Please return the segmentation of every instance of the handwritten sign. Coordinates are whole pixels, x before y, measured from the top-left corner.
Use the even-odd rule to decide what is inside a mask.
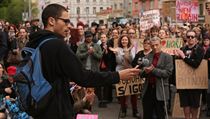
[[[162,50],[162,51],[171,55],[174,55],[174,50],[180,49],[183,45],[183,40],[179,38],[169,38],[161,40]]]
[[[202,61],[198,68],[195,68],[197,69],[191,67],[182,60],[177,60],[175,61],[176,77],[176,88],[179,89],[208,89],[208,67],[207,62],[206,60],[202,60]]]
[[[147,11],[143,12],[143,13],[140,18],[140,28],[143,32],[144,31],[153,27],[154,26],[160,26],[160,11],[158,10],[151,10]]]
[[[180,22],[182,21],[187,22],[185,21],[192,22],[198,22],[199,9],[199,5],[198,1],[186,0],[176,0],[176,17],[177,21],[181,21]]]
[[[142,90],[142,85],[144,82],[144,80],[142,79],[139,78],[141,77],[136,77],[131,80],[121,80],[120,83],[116,84],[115,83],[117,96],[123,96],[136,94],[140,94]]]
[[[98,119],[98,115],[94,114],[78,114],[76,118],[77,119]]]
[[[179,49],[183,46],[183,40],[180,38],[168,38],[161,40],[162,51],[171,55],[174,55],[174,50]],[[142,50],[143,50],[143,39],[140,39],[139,42],[139,49]]]

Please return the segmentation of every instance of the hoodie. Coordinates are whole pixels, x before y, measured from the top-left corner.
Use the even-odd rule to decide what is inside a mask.
[[[55,119],[72,119],[73,113],[72,102],[71,100],[69,83],[70,81],[74,82],[79,85],[85,87],[92,87],[108,85],[120,82],[119,81],[119,74],[116,72],[98,72],[88,71],[82,68],[82,64],[79,60],[67,45],[61,36],[55,33],[48,31],[44,30],[40,31],[34,33],[29,36],[30,38],[29,42],[26,46],[34,48],[38,46],[41,41],[48,37],[54,37],[55,39],[47,42],[43,44],[40,48],[41,55],[42,69],[43,75],[46,79],[52,85],[53,89],[50,94],[50,98],[44,100],[43,102],[46,106],[45,110],[44,110],[35,117],[34,118],[42,119],[46,118]]]

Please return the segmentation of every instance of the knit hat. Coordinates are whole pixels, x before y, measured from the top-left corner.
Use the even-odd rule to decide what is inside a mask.
[[[10,66],[7,68],[7,72],[9,76],[14,76],[16,73],[16,67],[14,66]]]

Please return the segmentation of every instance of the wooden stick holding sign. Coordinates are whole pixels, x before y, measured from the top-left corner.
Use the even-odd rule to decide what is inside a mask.
[[[125,96],[129,95],[140,94],[142,90],[142,85],[144,82],[144,80],[142,79],[139,78],[141,77],[136,77],[130,80],[121,80],[120,83],[116,84],[115,84],[117,96]]]
[[[191,67],[182,60],[177,60],[175,61],[176,77],[176,88],[179,89],[208,89],[208,67],[207,62],[206,60],[202,60],[202,61],[198,68],[195,69]]]

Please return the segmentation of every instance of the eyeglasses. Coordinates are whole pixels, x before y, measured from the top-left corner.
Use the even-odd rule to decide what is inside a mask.
[[[193,39],[196,37],[194,36],[187,36],[188,39],[191,39],[189,38]]]
[[[127,33],[130,34],[136,34],[134,33]]]
[[[150,42],[146,42],[142,43],[145,44],[146,46],[146,44],[150,45]]]
[[[57,18],[58,19],[62,20],[66,25],[70,24],[70,20],[69,19]]]

